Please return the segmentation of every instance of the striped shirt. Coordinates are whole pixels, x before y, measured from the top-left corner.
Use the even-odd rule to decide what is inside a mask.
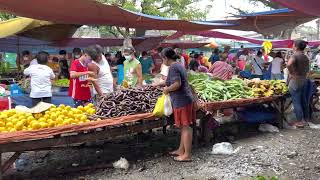
[[[234,72],[232,66],[225,62],[221,61],[216,61],[218,62],[215,62],[212,66],[209,71],[213,76],[214,77],[224,80],[226,80],[231,79]]]

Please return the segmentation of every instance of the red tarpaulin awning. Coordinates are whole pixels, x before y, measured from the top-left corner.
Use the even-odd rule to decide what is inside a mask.
[[[229,34],[220,32],[218,31],[201,31],[199,32],[178,32],[167,38],[168,39],[176,39],[184,35],[195,35],[200,36],[213,38],[228,39],[236,40],[241,41],[246,41],[255,44],[263,45],[262,44],[265,40],[256,39],[239,36]],[[273,47],[277,48],[282,47],[292,47],[293,41],[294,40],[272,40]]]
[[[176,46],[180,48],[181,49],[186,49],[199,48],[209,44],[210,43],[202,43],[186,42],[179,42],[177,43],[161,43],[161,45],[159,46],[164,47],[172,47]]]
[[[303,13],[315,16],[320,16],[320,5],[319,0],[306,0],[308,1],[300,0],[271,0],[273,1],[291,9],[293,9],[300,12],[304,12]]]
[[[165,18],[137,13],[126,10],[116,6],[102,4],[93,0],[53,0],[49,1],[45,0],[0,0],[0,10],[10,12],[21,16],[50,21],[57,23],[69,24],[92,25],[106,25],[124,27],[147,29],[170,30],[183,30],[194,31],[214,29],[222,29],[225,27],[234,26],[226,23],[203,22],[197,21],[187,21],[175,19]]]

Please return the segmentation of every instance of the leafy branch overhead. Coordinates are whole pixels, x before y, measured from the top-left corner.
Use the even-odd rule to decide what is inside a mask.
[[[173,18],[177,18],[187,20],[205,20],[206,16],[211,8],[211,5],[207,5],[205,9],[196,8],[194,4],[200,4],[203,0],[139,0],[98,0],[99,2],[111,5],[116,5],[135,12],[140,12],[145,14],[164,17]],[[100,32],[102,36],[114,36],[116,37],[121,36],[125,36],[129,35],[125,32],[129,32],[130,34],[134,34],[136,30],[129,31],[123,28],[104,27],[100,27]],[[214,0],[210,0],[211,3]]]
[[[205,20],[208,13],[213,5],[208,5],[203,9],[196,7],[204,0],[97,0],[98,2],[110,5],[115,5],[131,11],[144,13],[145,14],[164,17],[171,18],[177,18],[187,20]],[[136,30],[132,29],[115,27],[103,26],[99,27],[100,34],[104,37],[124,37],[136,34]],[[0,13],[0,21],[8,20],[17,16],[11,14],[5,13]],[[210,3],[215,0],[209,0]]]

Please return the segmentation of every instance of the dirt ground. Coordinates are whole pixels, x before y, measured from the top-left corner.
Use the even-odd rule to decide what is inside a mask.
[[[213,143],[206,147],[195,148],[193,151],[193,162],[187,163],[182,163],[174,162],[172,157],[168,156],[167,152],[175,148],[178,143],[178,133],[174,130],[169,131],[166,135],[159,133],[121,138],[112,141],[102,142],[85,146],[60,150],[24,153],[22,157],[24,164],[8,171],[4,179],[40,179],[79,180],[77,179],[97,180],[114,179],[129,180],[174,179],[233,180],[237,179],[242,180],[250,179],[251,176],[263,175],[270,176],[277,176],[282,180],[316,180],[320,179],[320,130],[307,128],[296,130],[281,130],[280,133],[261,133],[257,131],[255,126],[239,125],[227,125],[224,128],[224,138],[216,139],[219,141],[227,141],[232,142],[234,148],[241,147],[238,153],[231,155],[212,155],[211,151]],[[112,163],[122,157],[127,158],[131,167],[127,170],[116,169],[112,167]]]

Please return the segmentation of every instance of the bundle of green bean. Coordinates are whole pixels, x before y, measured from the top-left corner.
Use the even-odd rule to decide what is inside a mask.
[[[236,79],[224,81],[218,80],[211,80],[208,76],[208,78],[203,75],[196,75],[192,74],[194,75],[189,76],[189,82],[193,87],[201,99],[207,102],[218,101],[241,99],[253,97],[253,93],[251,88],[247,87],[244,82],[240,79]]]

